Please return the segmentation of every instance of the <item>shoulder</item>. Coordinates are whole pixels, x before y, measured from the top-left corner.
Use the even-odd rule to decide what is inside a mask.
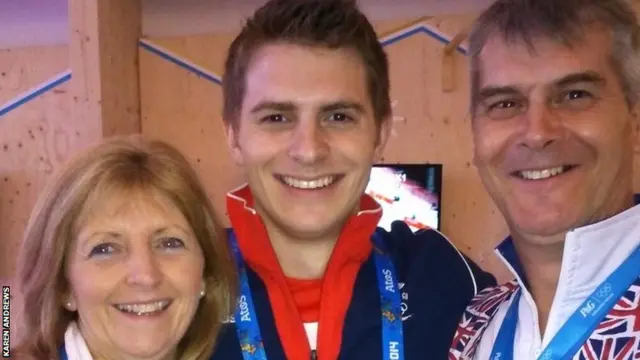
[[[11,348],[9,358],[14,358],[24,360],[40,360],[44,358],[51,359],[63,360],[67,360],[66,352],[64,350],[64,345],[62,345],[56,353],[50,352],[45,352],[41,349],[37,349]]]
[[[454,281],[457,287],[471,290],[470,297],[474,296],[487,287],[496,285],[496,279],[489,273],[484,271],[455,246],[445,235],[434,229],[427,229],[413,232],[410,227],[401,221],[392,223],[391,232],[383,229],[378,229],[384,240],[385,245],[396,261],[403,263],[407,266],[418,267],[424,270],[441,274],[440,278],[449,282]]]
[[[484,354],[486,350],[480,350],[483,345],[482,338],[491,325],[493,318],[501,307],[511,296],[518,287],[517,281],[513,280],[502,285],[489,287],[483,290],[479,293],[470,301],[461,318],[450,348],[449,355],[449,359],[472,359],[480,353]]]
[[[216,345],[213,353],[210,359],[213,360],[241,360],[240,344],[237,335],[237,330],[234,322],[225,322],[221,328],[220,332],[216,341]]]
[[[500,305],[510,298],[514,291],[519,287],[517,280],[514,279],[502,284],[488,287],[479,292],[470,302],[468,306],[468,310],[479,310],[484,309],[484,311],[492,312],[498,309]],[[487,307],[488,303],[492,306]]]

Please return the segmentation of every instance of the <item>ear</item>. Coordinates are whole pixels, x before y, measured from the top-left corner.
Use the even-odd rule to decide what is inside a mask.
[[[243,165],[243,158],[241,148],[239,144],[238,137],[239,133],[238,124],[234,124],[228,120],[223,121],[225,131],[228,148],[232,158],[236,163],[238,165]]]
[[[376,163],[382,160],[383,154],[386,147],[387,142],[390,136],[392,130],[392,126],[393,126],[391,117],[382,120],[377,131],[378,131],[377,138],[377,143],[374,151],[374,162]]]

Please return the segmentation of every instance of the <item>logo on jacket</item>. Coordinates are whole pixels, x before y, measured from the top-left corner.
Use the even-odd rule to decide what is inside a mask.
[[[403,290],[406,284],[402,282],[398,282],[398,287],[401,293],[401,311],[402,311],[401,315],[401,319],[403,322],[411,318],[413,315],[408,313],[408,293],[404,291]]]

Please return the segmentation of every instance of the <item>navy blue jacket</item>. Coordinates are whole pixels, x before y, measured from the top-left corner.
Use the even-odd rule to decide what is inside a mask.
[[[391,233],[383,230],[385,244],[394,264],[401,291],[406,298],[403,302],[403,323],[405,359],[446,360],[449,348],[459,320],[471,298],[481,290],[496,283],[494,277],[480,268],[464,256],[440,233],[434,230],[425,230],[414,233],[403,222],[394,222]],[[382,359],[381,307],[374,258],[371,254],[358,272],[351,301],[344,323],[339,360],[375,360]],[[268,360],[286,359],[284,351],[279,340],[265,285],[254,271],[248,268],[248,276]],[[212,360],[243,360],[234,323],[224,325]]]

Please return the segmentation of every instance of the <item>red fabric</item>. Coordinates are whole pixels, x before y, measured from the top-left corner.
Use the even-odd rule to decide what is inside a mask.
[[[344,320],[351,297],[356,276],[362,264],[368,257],[372,249],[371,238],[382,214],[380,207],[370,196],[363,195],[360,205],[360,213],[351,217],[347,222],[335,246],[323,279],[307,281],[287,279],[284,275],[268,237],[266,229],[260,217],[253,208],[253,200],[250,189],[246,186],[227,195],[227,209],[240,248],[246,262],[260,277],[265,284],[275,319],[276,327],[287,358],[291,360],[306,360],[310,358],[310,348],[302,322],[319,321],[317,352],[318,360],[332,360],[338,357],[340,348]]]
[[[291,292],[295,305],[303,323],[315,322],[319,322],[320,307],[323,279],[304,280],[288,278],[286,280],[290,292]]]

